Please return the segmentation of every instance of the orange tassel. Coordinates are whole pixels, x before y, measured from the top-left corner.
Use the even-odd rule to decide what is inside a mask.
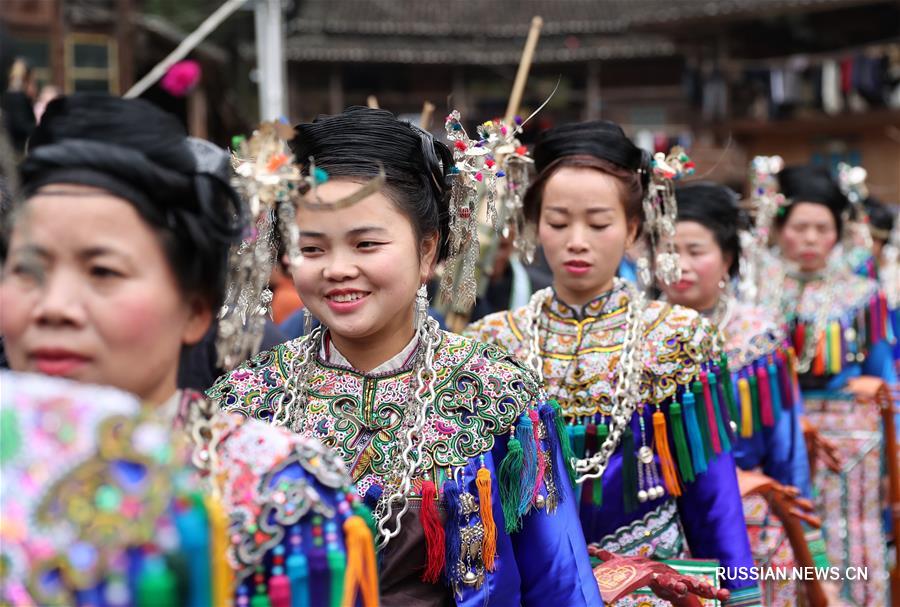
[[[672,496],[679,497],[682,493],[678,478],[674,461],[669,447],[665,417],[661,410],[657,410],[653,415],[654,438],[656,446],[657,454],[659,455],[663,478],[665,484],[668,491]]]
[[[445,538],[443,525],[440,519],[437,503],[437,492],[434,483],[430,480],[424,480],[422,484],[421,497],[422,501],[420,513],[420,518],[425,534],[427,557],[425,570],[422,577],[422,581],[433,584],[438,582],[444,569],[445,553]]]
[[[372,533],[366,522],[360,517],[355,515],[348,518],[343,524],[347,556],[347,565],[344,581],[344,590],[341,605],[345,607],[351,607],[356,604],[357,587],[360,591],[364,607],[378,607],[378,578]]]
[[[825,337],[824,334],[813,337],[818,340],[817,341],[816,351],[812,371],[815,376],[821,376],[825,375]]]
[[[494,564],[496,552],[496,542],[497,532],[492,511],[492,484],[490,472],[486,467],[482,466],[478,471],[476,477],[481,520],[484,530],[482,545],[482,556],[486,571],[494,571]]]

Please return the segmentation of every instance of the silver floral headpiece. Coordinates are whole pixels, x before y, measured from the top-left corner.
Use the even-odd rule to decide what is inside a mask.
[[[288,144],[294,135],[294,129],[283,122],[267,122],[260,125],[249,140],[237,136],[233,142],[232,165],[235,175],[233,184],[247,205],[250,222],[242,242],[231,249],[229,260],[229,275],[225,301],[220,311],[217,341],[217,363],[220,368],[230,369],[258,351],[273,296],[268,287],[272,271],[277,261],[277,244],[280,236],[291,271],[295,271],[302,262],[299,246],[299,227],[296,220],[297,207],[324,211],[345,208],[378,191],[385,182],[384,171],[347,196],[336,201],[326,202],[318,198],[317,187],[328,180],[328,173],[316,166],[312,157],[305,167],[297,164]]]
[[[454,305],[461,311],[469,309],[474,302],[477,293],[476,270],[481,253],[479,241],[479,212],[484,199],[487,222],[494,232],[508,234],[510,224],[521,227],[516,236],[517,241],[526,238],[522,200],[528,185],[532,160],[516,137],[523,123],[518,119],[514,125],[507,125],[498,120],[485,122],[477,127],[477,139],[471,139],[461,122],[459,112],[454,110],[445,119],[445,129],[451,144],[455,164],[450,171],[452,182],[450,213],[449,255],[442,279],[441,291],[447,296],[455,292]]]
[[[677,218],[677,204],[674,188],[675,182],[694,173],[694,164],[681,146],[674,146],[668,155],[660,152],[654,155],[650,168],[650,177],[643,201],[644,224],[649,246],[649,250],[654,257],[655,277],[668,285],[680,281],[681,269],[673,240]],[[641,257],[637,262],[639,279],[645,289],[651,284],[650,263],[648,257]]]

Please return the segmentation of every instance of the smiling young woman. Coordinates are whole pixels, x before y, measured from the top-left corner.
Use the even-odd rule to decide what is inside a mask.
[[[537,175],[525,196],[526,217],[537,225],[540,242],[553,273],[553,287],[536,293],[528,306],[488,316],[467,328],[466,335],[507,348],[541,375],[551,398],[557,400],[566,419],[578,463],[580,490],[580,514],[586,540],[616,552],[666,559],[685,557],[718,559],[722,566],[753,566],[729,442],[733,439],[716,380],[722,378],[722,364],[715,347],[716,334],[695,311],[659,302],[646,302],[633,286],[615,277],[624,255],[641,232],[644,215],[642,203],[649,179],[650,161],[614,123],[600,121],[556,127],[541,134],[533,152]],[[724,582],[732,594],[729,604],[754,604],[760,595],[754,582]]]
[[[385,111],[353,107],[343,113],[299,125],[292,146],[296,157],[328,172],[328,181],[316,188],[315,197],[325,203],[341,200],[384,171],[384,187],[348,207],[325,211],[303,204],[297,212],[302,260],[293,277],[303,302],[323,325],[309,335],[259,355],[220,380],[208,394],[225,409],[286,426],[301,435],[317,437],[340,453],[365,500],[374,507],[382,552],[380,587],[383,605],[476,605],[489,602],[521,605],[601,605],[582,536],[566,461],[562,456],[554,407],[541,401],[540,388],[524,368],[500,349],[439,330],[434,320],[426,316],[425,284],[446,243],[452,157],[446,146]]]

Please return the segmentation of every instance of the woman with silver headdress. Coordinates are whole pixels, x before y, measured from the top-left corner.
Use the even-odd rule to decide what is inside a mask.
[[[653,245],[665,246],[659,239],[675,227],[671,179],[692,169],[688,158],[679,153],[650,160],[612,123],[600,121],[556,127],[541,134],[533,152],[537,175],[525,197],[525,215],[536,230],[553,274],[553,288],[536,292],[528,306],[488,316],[467,329],[466,334],[507,348],[543,378],[549,397],[558,402],[570,435],[580,492],[581,519],[587,541],[615,551],[664,559],[691,557],[717,559],[722,567],[752,567],[730,443],[734,440],[723,392],[727,366],[716,347],[716,332],[694,311],[646,299],[634,286],[615,277],[626,249],[635,242],[645,222]],[[723,581],[732,594],[728,604],[755,604],[760,597],[755,582],[733,578]],[[666,247],[656,259],[659,273],[670,278],[678,261]],[[647,260],[642,260],[640,275],[649,282]]]
[[[897,381],[891,349],[893,338],[886,298],[875,280],[856,275],[842,253],[849,249],[837,245],[848,230],[849,201],[826,168],[796,165],[782,169],[777,176],[781,198],[774,217],[777,262],[761,268],[761,303],[780,316],[788,327],[807,416],[819,431],[838,443],[844,464],[839,477],[823,471],[813,480],[823,516],[828,558],[834,565],[868,565],[876,574],[865,585],[845,584],[845,591],[860,604],[884,604],[886,587],[885,542],[882,526],[881,450],[895,439],[882,431],[882,419],[890,426],[895,421],[882,413],[889,410],[888,385]],[[844,499],[848,492],[861,497],[858,506],[849,507]],[[860,435],[871,437],[865,444],[858,443]],[[859,376],[869,376],[877,381],[858,380]]]

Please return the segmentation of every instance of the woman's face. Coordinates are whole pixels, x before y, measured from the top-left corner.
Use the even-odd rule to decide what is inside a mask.
[[[725,257],[712,231],[700,223],[693,221],[681,221],[676,224],[676,233],[673,241],[679,257],[682,279],[671,286],[661,282],[660,286],[671,303],[703,311],[713,308],[719,299],[722,290],[721,283],[729,279],[728,273],[731,259]]]
[[[571,305],[581,305],[610,289],[625,251],[636,239],[637,225],[627,221],[621,192],[616,178],[595,169],[583,167],[562,167],[549,178],[544,187],[538,229],[539,238],[554,278],[554,288],[561,299]]]
[[[60,376],[83,382],[116,386],[152,403],[161,403],[174,394],[181,347],[199,341],[212,319],[207,305],[185,301],[157,235],[128,201],[97,189],[71,184],[59,184],[43,188],[24,204],[14,227],[0,285],[0,324],[6,352],[13,370]]]
[[[314,316],[327,326],[338,349],[346,353],[342,345],[368,343],[399,351],[412,337],[415,295],[419,287],[427,281],[435,261],[437,236],[430,236],[421,248],[410,220],[380,191],[349,207],[333,211],[321,211],[298,208],[297,219],[300,229],[300,249],[304,260],[294,272],[294,282],[302,300]],[[318,188],[318,196],[325,201],[335,201],[357,190],[360,184],[344,179],[332,179]]]
[[[779,233],[779,244],[784,255],[791,261],[797,263],[802,271],[808,272],[819,271],[825,267],[830,253],[837,242],[838,234],[834,218],[828,208],[822,204],[806,202],[798,202],[794,206]]]

